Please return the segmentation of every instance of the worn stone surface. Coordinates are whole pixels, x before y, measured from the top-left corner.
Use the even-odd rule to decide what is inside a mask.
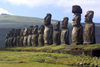
[[[72,13],[74,13],[73,24],[72,22],[73,27],[72,32],[72,40],[73,44],[80,45],[78,44],[83,44],[83,28],[80,22],[81,20],[81,12],[80,12],[76,12],[80,10],[81,11],[81,8],[78,7],[75,11],[77,11]],[[76,7],[73,7],[74,10]]]
[[[23,36],[27,36],[28,34],[28,29],[26,28],[24,28],[23,32]]]
[[[38,44],[38,25],[35,25],[33,30],[32,31],[32,37],[31,42],[32,46],[37,46]]]
[[[44,32],[44,43],[45,45],[49,45],[53,44],[53,25],[51,23],[51,14],[47,14],[47,15],[44,19],[44,23],[45,27]]]
[[[20,36],[19,41],[19,46],[23,46],[23,39],[24,39],[23,35],[24,29],[22,28],[20,29],[20,33],[19,38]]]
[[[27,42],[28,36],[24,36],[23,42],[23,46],[27,46]]]
[[[60,45],[61,41],[61,37],[60,39],[61,34],[60,25],[60,21],[56,22],[56,24],[54,26],[53,39],[53,44],[56,45]]]
[[[23,46],[27,46],[27,42],[28,36],[28,29],[26,28],[24,28],[23,35]]]
[[[47,26],[51,24],[51,18],[52,16],[49,12],[44,19],[44,25]]]
[[[79,5],[75,5],[73,6],[72,7],[72,13],[80,13],[81,15],[82,11],[82,10],[80,6]]]
[[[84,44],[95,44],[96,43],[95,36],[95,25],[92,20],[94,15],[94,11],[88,11],[85,16],[85,22],[84,35]]]
[[[39,33],[38,38],[38,46],[44,46],[44,25],[41,25],[38,31],[38,35]]]
[[[32,44],[31,43],[32,35],[28,35],[27,38],[27,46],[31,46]]]
[[[62,26],[61,37],[61,44],[65,44],[69,45],[69,36],[68,23],[68,19],[69,21],[68,17],[65,17],[62,22]]]

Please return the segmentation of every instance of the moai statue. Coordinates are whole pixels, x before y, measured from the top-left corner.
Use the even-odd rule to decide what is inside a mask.
[[[35,25],[32,31],[32,37],[31,42],[32,46],[38,46],[38,25]]]
[[[49,45],[53,44],[53,25],[51,23],[51,19],[52,15],[51,14],[47,14],[45,18],[44,19],[44,27],[45,25],[44,33],[44,43],[45,45]]]
[[[77,45],[82,44],[83,44],[83,28],[80,22],[81,20],[81,16],[82,10],[80,6],[76,5],[75,4],[72,8],[72,13],[74,13],[74,16],[72,26],[73,26],[72,33],[72,40],[73,44]]]
[[[38,31],[38,35],[39,33],[38,38],[38,46],[44,46],[44,25],[41,25]]]
[[[11,47],[15,46],[13,44],[13,34],[14,30],[13,28],[10,32],[9,42],[9,46]]]
[[[23,42],[24,38],[23,34],[24,30],[25,29],[21,28],[20,33],[19,45],[19,46],[23,46]]]
[[[6,38],[5,41],[5,47],[8,47],[8,38]]]
[[[14,47],[17,46],[16,43],[16,38],[17,36],[16,31],[17,33],[16,29],[14,29],[13,34],[13,43]]]
[[[27,46],[32,46],[32,42],[31,44],[32,40],[31,42],[32,38],[32,29],[35,27],[31,26],[29,27],[27,33],[28,31],[27,42]]]
[[[26,28],[24,28],[23,37],[24,37],[23,42],[23,46],[27,46],[27,42],[28,36],[28,29]]]
[[[69,18],[67,17],[65,17],[62,22],[62,26],[61,37],[61,44],[65,44],[69,45],[69,35],[68,22]]]
[[[6,34],[6,38],[5,43],[6,47],[9,47],[9,41],[10,35],[10,31]]]
[[[16,46],[20,46],[20,33],[21,29],[17,29],[16,32],[17,30],[16,35],[17,35],[16,40]]]
[[[88,11],[86,15],[85,16],[85,22],[84,35],[84,44],[95,44],[96,43],[95,36],[95,25],[92,20],[94,15],[94,11]]]
[[[61,34],[60,25],[60,21],[56,22],[56,24],[54,26],[53,39],[53,44],[56,45],[60,45],[61,41],[61,37],[60,39]]]

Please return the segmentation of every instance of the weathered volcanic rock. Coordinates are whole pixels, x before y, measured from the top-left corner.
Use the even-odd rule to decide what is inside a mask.
[[[33,31],[32,29],[33,34],[32,32],[32,37],[31,42],[32,46],[37,46],[38,44],[38,25],[35,25]]]
[[[62,26],[61,37],[61,44],[65,44],[69,45],[69,31],[67,25],[68,27],[68,19],[69,21],[68,17],[65,17],[62,22]]]
[[[61,41],[61,37],[60,39],[61,34],[60,25],[60,21],[56,22],[56,24],[54,26],[53,39],[53,44],[56,45],[60,45]]]
[[[38,37],[38,46],[44,46],[44,25],[41,25],[38,31],[39,36]]]
[[[85,23],[84,36],[84,44],[95,44],[96,43],[95,36],[95,25],[92,20],[94,15],[94,12],[92,11],[88,11],[86,15],[85,16]]]
[[[72,40],[73,44],[80,45],[78,44],[83,44],[83,28],[80,22],[81,20],[81,16],[82,11],[80,10],[82,9],[78,6],[75,6],[72,8],[74,14],[73,23],[72,22],[73,27],[72,32]],[[77,7],[77,10],[76,9],[74,12],[74,8],[76,8]],[[78,12],[76,11],[79,10],[80,12]]]
[[[49,45],[53,44],[53,25],[51,23],[51,14],[47,14],[47,15],[44,19],[44,23],[45,27],[44,32],[44,43],[45,45]]]
[[[73,6],[72,7],[72,13],[80,13],[81,15],[82,11],[82,10],[80,6],[79,5],[75,5]]]

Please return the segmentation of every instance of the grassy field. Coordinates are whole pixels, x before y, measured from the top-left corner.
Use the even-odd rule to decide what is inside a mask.
[[[100,44],[94,44],[90,45],[57,45],[59,46],[53,45],[40,47],[31,47],[33,46],[29,47],[18,47],[6,48],[8,49],[21,50],[52,50],[50,51],[55,50],[65,50],[66,51],[71,50],[75,48],[79,48],[85,50],[90,50],[91,48],[91,50],[96,48],[100,48]]]
[[[69,67],[68,65],[64,65],[63,62],[56,61],[59,60],[61,58],[62,59],[68,57],[72,56],[71,55],[63,54],[59,54],[47,53],[43,53],[29,52],[12,52],[4,51],[0,51],[0,67],[33,67],[31,66],[38,67],[64,67],[68,66]]]
[[[81,65],[86,65],[87,67],[87,65],[91,66],[95,65],[93,66],[100,65],[100,59],[96,57],[92,58],[92,57],[80,55],[81,56],[75,56],[68,54],[51,53],[37,52],[18,52],[4,51],[0,51],[0,67],[30,67],[34,66],[35,67],[76,67],[74,66],[78,67],[75,65],[83,66]]]
[[[30,66],[39,67],[73,67],[77,66],[76,67],[80,66],[84,67],[89,66],[91,67],[100,66],[100,58],[87,56],[83,55],[73,55],[69,54],[55,53],[40,52],[36,52],[30,51],[32,52],[28,51],[30,52],[26,51],[22,51],[25,50],[33,50],[31,49],[35,50],[33,49],[38,50],[60,50],[64,49],[62,50],[68,50],[72,49],[76,47],[77,48],[81,48],[85,50],[99,48],[100,46],[99,44],[94,44],[96,45],[84,45],[86,46],[82,45],[61,45],[57,46],[53,45],[52,46],[36,47],[20,47],[8,48],[6,49],[11,49],[16,50],[14,51],[0,51],[0,67],[30,67],[28,66],[32,67]],[[23,50],[21,51],[16,51],[17,50]]]

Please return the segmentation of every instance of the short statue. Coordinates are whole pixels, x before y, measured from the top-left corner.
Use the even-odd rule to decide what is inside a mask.
[[[60,21],[56,22],[56,24],[54,26],[53,39],[53,44],[56,45],[60,45],[61,41],[61,37],[60,39],[61,34],[60,25]]]
[[[39,27],[38,34],[39,34],[38,37],[38,46],[44,46],[44,25],[42,25]]]
[[[65,17],[62,22],[62,26],[60,27],[62,27],[61,36],[61,44],[65,44],[69,45],[69,34],[68,23],[68,19],[69,21],[68,17]]]
[[[32,46],[38,46],[38,25],[35,25],[32,30],[31,42]]]

